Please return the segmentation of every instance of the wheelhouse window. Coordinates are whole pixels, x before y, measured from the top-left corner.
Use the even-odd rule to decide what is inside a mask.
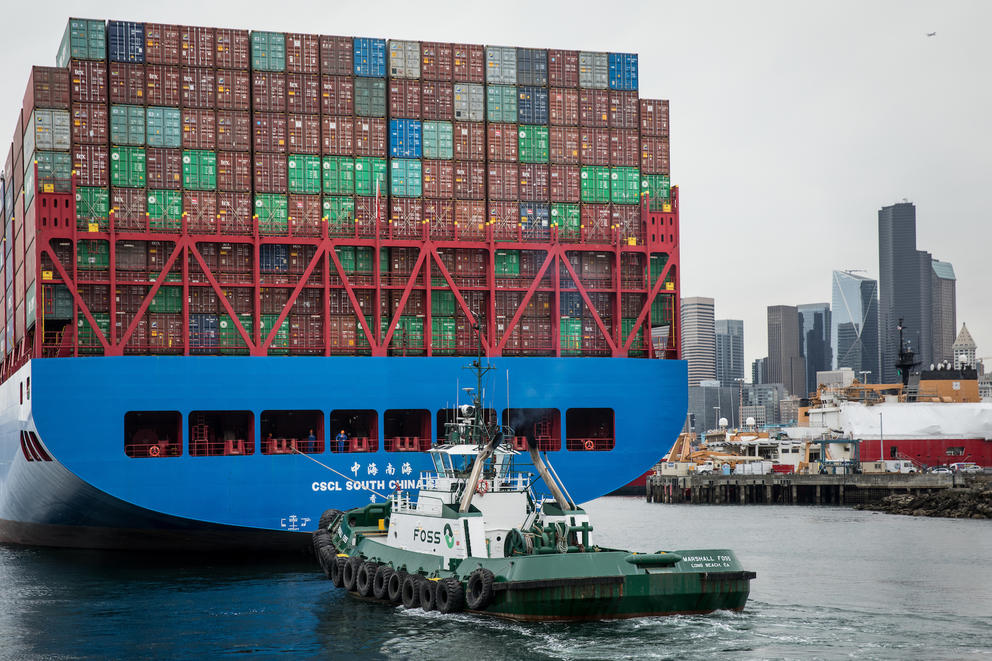
[[[146,458],[173,457],[182,455],[182,415],[175,411],[130,411],[124,415],[124,447],[126,455],[133,458]]]
[[[254,417],[251,411],[194,411],[189,414],[189,455],[194,456],[232,456],[249,455],[254,453]]]
[[[298,453],[315,454],[324,452],[325,442],[323,415],[322,411],[306,410],[271,410],[262,412],[260,418],[262,442],[261,447],[262,454],[293,454]]]
[[[329,417],[330,427],[329,445],[332,452],[377,452],[379,443],[378,415],[375,410],[348,410],[332,410]]]
[[[502,415],[502,422],[513,429],[513,448],[519,451],[527,451],[528,445],[536,447],[541,451],[559,451],[561,447],[561,417],[559,409],[549,408],[530,408],[526,409],[504,409]]]
[[[431,411],[419,409],[395,409],[386,411],[384,415],[384,437],[386,452],[427,451],[431,446]]]
[[[570,451],[608,451],[613,449],[615,444],[614,427],[614,410],[609,408],[576,408],[566,410],[566,448]]]
[[[449,431],[447,429],[446,425],[450,423],[455,423],[457,418],[457,413],[455,409],[451,408],[439,410],[436,415],[436,433],[437,443],[444,443],[448,441],[450,437]],[[486,422],[491,424],[497,420],[496,411],[492,409],[485,409],[483,415]]]

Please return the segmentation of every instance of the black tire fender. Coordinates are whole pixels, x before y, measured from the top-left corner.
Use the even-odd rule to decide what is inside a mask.
[[[459,612],[463,609],[465,604],[464,599],[465,594],[460,582],[453,578],[449,577],[441,580],[437,583],[436,594],[436,606],[438,611],[445,614]]]
[[[319,563],[324,572],[326,577],[330,579],[332,576],[332,569],[336,562],[336,554],[334,548],[329,546],[326,546],[319,549],[317,554]]]
[[[401,597],[403,605],[407,608],[415,608],[419,605],[420,591],[420,579],[419,575],[409,575],[405,577],[402,586]]]
[[[358,572],[361,566],[362,559],[356,556],[348,559],[343,568],[342,577],[343,587],[349,592],[355,590],[358,576]]]
[[[319,517],[318,529],[326,531],[335,517],[339,516],[342,512],[336,509],[328,509]]]
[[[344,586],[343,577],[344,568],[347,563],[348,559],[343,557],[335,556],[330,566],[329,578],[336,587],[341,588]]]
[[[394,572],[392,568],[387,565],[380,565],[377,570],[373,578],[373,589],[372,587],[373,596],[377,599],[383,600],[387,598],[389,581]]]
[[[471,610],[484,610],[492,600],[494,576],[490,570],[483,568],[478,568],[471,573],[468,580],[465,593],[466,605]]]
[[[372,595],[373,589],[374,578],[380,564],[373,562],[364,562],[359,568],[356,580],[356,590],[362,597],[368,597]]]
[[[430,611],[435,610],[437,598],[437,581],[427,580],[422,580],[419,587],[420,605],[424,611]]]
[[[387,596],[389,601],[398,604],[402,602],[402,586],[408,574],[404,571],[394,571],[390,577],[387,586]]]

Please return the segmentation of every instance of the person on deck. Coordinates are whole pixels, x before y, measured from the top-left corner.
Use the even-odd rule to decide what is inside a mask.
[[[337,452],[345,452],[347,444],[349,438],[343,429],[336,435],[335,439],[337,443]]]
[[[311,428],[308,436],[306,450],[304,450],[308,453],[312,453],[316,452],[316,437],[313,429]]]

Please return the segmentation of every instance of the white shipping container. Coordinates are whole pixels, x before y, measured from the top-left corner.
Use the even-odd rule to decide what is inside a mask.
[[[485,120],[485,95],[484,86],[480,84],[464,83],[455,83],[454,88],[454,120],[480,122]]]
[[[57,110],[39,109],[32,112],[23,138],[24,167],[26,172],[29,164],[33,164],[33,155],[35,150],[54,151],[68,151],[71,147],[71,133],[69,112],[64,110]]]
[[[389,78],[408,78],[413,79],[420,78],[420,41],[410,41],[390,40],[388,45],[389,53]]]
[[[579,54],[579,85],[581,88],[604,89],[608,89],[609,76],[608,53],[581,51]]]
[[[516,47],[487,46],[486,51],[486,82],[491,83],[497,83],[515,85],[517,81]]]

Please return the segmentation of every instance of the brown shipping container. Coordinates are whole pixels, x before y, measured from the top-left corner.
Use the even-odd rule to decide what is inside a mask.
[[[145,62],[149,64],[178,65],[180,61],[180,40],[181,28],[177,25],[154,23],[145,23]]]
[[[107,187],[109,183],[109,166],[108,149],[106,145],[78,145],[73,145],[73,170],[77,173],[77,186],[90,186]]]
[[[181,64],[185,66],[208,67],[215,67],[215,28],[180,26],[180,46]]]
[[[219,191],[246,192],[251,191],[252,175],[252,160],[250,154],[246,152],[220,151],[217,156],[217,182]]]
[[[486,157],[486,131],[483,124],[471,122],[453,122],[453,155],[456,160],[467,161],[484,161]]]
[[[72,120],[71,131],[72,144],[101,144],[106,145],[108,141],[108,110],[106,104],[88,103],[80,103],[73,106],[71,113]]]
[[[577,165],[551,165],[549,169],[550,191],[550,202],[556,202],[579,203],[581,194],[581,168]]]
[[[198,108],[211,109],[216,106],[216,82],[214,70],[200,67],[182,67],[180,77],[181,105],[187,108]]]
[[[252,71],[252,110],[259,112],[286,112],[286,76],[283,72]]]
[[[220,192],[218,196],[218,207],[220,230],[222,234],[251,234],[253,230],[252,220],[253,210],[250,193],[240,193]]]
[[[250,151],[252,144],[250,116],[248,112],[228,110],[218,110],[217,115],[217,148],[221,150],[242,151]]]
[[[190,313],[197,314],[215,314],[223,311],[219,298],[211,286],[198,286],[189,288],[190,301],[189,308]]]
[[[389,230],[393,238],[418,239],[424,237],[423,212],[422,200],[418,198],[404,198],[392,197],[389,202],[390,213],[389,218]]]
[[[549,92],[549,124],[559,126],[579,126],[579,91],[575,89],[553,88]]]
[[[641,172],[644,174],[670,174],[670,167],[669,138],[661,137],[652,137],[642,136],[640,140],[641,154]]]
[[[216,32],[216,45],[215,66],[219,68],[249,70],[250,55],[249,57],[250,43],[249,33],[245,30],[225,29],[218,28]]]
[[[350,76],[321,76],[321,112],[325,115],[354,115],[354,79]]]
[[[611,236],[611,230],[610,226],[612,222],[610,209],[610,205],[606,204],[582,204],[580,208],[580,215],[583,228],[583,234],[586,240],[603,241],[609,240]]]
[[[17,109],[16,114],[16,119],[14,129],[12,133],[13,137],[12,145],[13,149],[12,150],[15,156],[22,154],[23,144],[23,129],[22,118],[24,114],[22,109]],[[23,172],[23,168],[19,168]]]
[[[147,191],[143,189],[125,188],[111,188],[111,216],[116,231],[145,231],[147,224]]]
[[[255,153],[253,159],[254,192],[259,193],[285,193],[287,189],[287,161],[286,156],[281,154]]]
[[[289,73],[286,80],[287,98],[287,111],[291,113],[318,115],[321,110],[321,84],[320,77],[315,74]]]
[[[517,163],[505,162],[489,162],[487,166],[487,174],[488,196],[490,200],[518,201],[519,197],[519,168]]]
[[[454,195],[453,181],[454,175],[454,165],[452,161],[430,160],[422,160],[422,188],[424,197],[439,199],[452,199]]]
[[[488,205],[488,219],[493,237],[498,240],[507,240],[519,238],[520,212],[519,203],[515,201],[509,202],[489,200]]]
[[[385,118],[356,118],[354,124],[355,128],[354,133],[355,155],[385,158],[387,153],[386,141],[387,135]]]
[[[645,136],[660,137],[669,137],[669,100],[647,99],[640,99],[639,104],[640,108],[640,133]]]
[[[182,184],[182,157],[180,149],[155,148],[147,148],[146,153],[146,172],[147,188],[152,189],[180,189]]]
[[[216,233],[218,226],[216,193],[212,191],[188,191],[183,191],[183,214],[185,218],[187,230],[192,233]]]
[[[111,104],[125,104],[144,105],[145,71],[144,65],[115,62],[111,62],[109,66],[109,96]]]
[[[520,200],[524,201],[547,202],[549,198],[549,173],[548,166],[543,164],[520,164],[519,168],[520,178],[519,192]]]
[[[285,114],[265,113],[254,113],[253,139],[254,151],[263,152],[285,154],[287,142],[287,119]]]
[[[609,127],[610,92],[606,90],[584,88],[579,91],[579,121],[581,127]]]
[[[554,126],[549,128],[549,155],[551,164],[578,164],[580,160],[580,128],[570,126]]]
[[[23,108],[29,112],[35,108],[52,109],[69,109],[71,99],[68,70],[63,68],[32,66],[23,101]]]
[[[187,109],[182,110],[181,114],[182,122],[182,148],[187,149],[196,149],[215,150],[217,133],[216,114],[214,110],[200,109]]]
[[[483,162],[471,161],[455,161],[454,166],[453,177],[454,195],[457,199],[472,200],[485,200],[486,166]]]
[[[581,127],[580,132],[580,161],[582,165],[591,165],[608,166],[610,158],[610,134],[608,129]]]
[[[454,89],[452,83],[429,81],[423,81],[422,86],[421,112],[423,120],[432,120],[453,121],[453,103]]]
[[[611,205],[611,211],[612,223],[617,229],[620,234],[621,241],[630,238],[642,239],[643,234],[641,227],[641,209],[639,205]]]
[[[290,226],[294,235],[312,237],[321,235],[321,225],[322,215],[321,200],[319,195],[307,195],[291,194],[288,199],[288,213]],[[311,255],[305,255],[297,249],[294,256],[294,252],[290,252],[290,272],[302,274]],[[294,268],[294,262],[303,261],[304,257],[307,262]],[[315,270],[311,277],[316,277],[317,271]]]
[[[320,57],[320,73],[324,75],[341,76],[354,76],[353,63],[353,42],[351,37],[333,36],[327,36],[321,35],[319,39]]]
[[[455,220],[459,237],[469,239],[481,238],[483,236],[487,214],[486,202],[481,200],[456,200],[455,205]]]
[[[518,130],[516,124],[487,124],[488,161],[518,161]]]
[[[319,154],[321,147],[321,123],[318,115],[310,115],[296,114],[287,116],[287,148],[289,153],[300,154]]]
[[[635,130],[639,128],[637,91],[626,91],[610,90],[609,115],[609,122],[610,128]]]
[[[482,45],[470,44],[457,44],[452,44],[453,71],[452,78],[453,82],[464,82],[481,84],[485,82],[485,50]]]
[[[388,85],[388,100],[389,114],[391,118],[421,119],[421,84],[419,80],[413,79],[390,79]]]
[[[424,219],[428,227],[430,238],[436,240],[450,240],[454,238],[454,201],[450,199],[425,199],[423,203],[424,211]]]
[[[251,273],[251,256],[252,246],[244,244],[221,244],[218,259],[222,268],[228,268],[227,273],[238,274]],[[224,289],[224,295],[229,301],[236,314],[251,314],[254,308],[254,289],[242,287],[230,287]],[[253,330],[248,327],[247,332],[248,336],[252,338]],[[228,267],[224,267],[225,260],[230,263]]]
[[[179,106],[181,98],[180,89],[180,70],[178,66],[155,65],[147,65],[145,73],[146,101],[149,106]]]
[[[251,81],[250,75],[247,71],[220,69],[216,71],[217,96],[216,103],[217,109],[246,111],[250,109]]]
[[[453,49],[451,43],[441,42],[421,42],[421,78],[426,81],[434,81],[451,82],[453,71]]]
[[[611,152],[610,165],[615,167],[619,166],[634,167],[638,167],[640,163],[640,142],[639,135],[636,130],[620,129],[610,129]]]
[[[320,72],[320,39],[317,35],[294,33],[286,33],[285,38],[285,48],[286,70],[291,73],[316,74]]]
[[[107,81],[107,63],[103,61],[93,61],[71,60],[69,70],[72,102],[86,102],[107,103],[108,96]]]
[[[579,84],[578,76],[579,62],[579,55],[577,51],[550,49],[548,53],[548,82],[551,87],[578,88]]]
[[[354,133],[354,118],[347,116],[321,116],[322,128],[322,153],[328,155],[349,156],[355,154]]]

